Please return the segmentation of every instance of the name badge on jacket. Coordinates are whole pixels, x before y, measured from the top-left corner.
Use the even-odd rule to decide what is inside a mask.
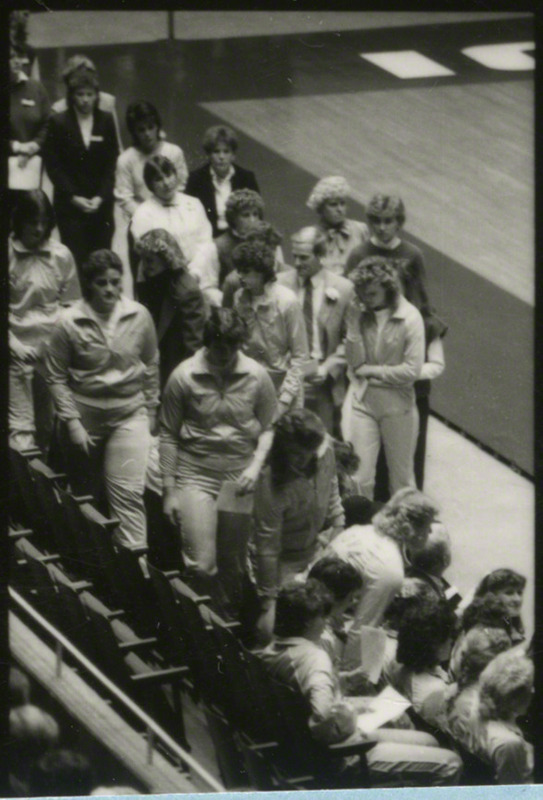
[[[91,135],[90,140],[92,142],[102,142],[104,141],[104,137],[100,135]]]
[[[34,107],[36,104],[35,99],[23,98],[21,100],[22,105],[30,107]]]

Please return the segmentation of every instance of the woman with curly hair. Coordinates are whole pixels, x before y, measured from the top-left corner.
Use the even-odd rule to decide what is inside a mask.
[[[248,327],[248,337],[244,345],[244,352],[266,367],[278,394],[278,411],[280,415],[293,408],[303,406],[303,369],[309,358],[306,328],[302,310],[293,291],[276,282],[274,250],[263,241],[256,240],[243,242],[234,249],[233,260],[239,274],[241,287],[234,296],[234,308],[245,321]]]
[[[141,259],[143,279],[138,285],[138,296],[140,301],[150,312],[156,327],[160,358],[160,382],[162,391],[171,372],[180,362],[194,354],[201,346],[206,313],[204,298],[196,282],[187,271],[187,263],[179,246],[173,236],[163,229],[154,229],[143,235],[138,244],[138,252]]]
[[[423,321],[420,312],[401,294],[397,272],[386,258],[375,256],[363,260],[348,275],[355,285],[358,302],[353,303],[347,316],[346,355],[351,381],[343,406],[342,431],[344,439],[352,442],[360,461],[357,477],[361,494],[373,499],[377,458],[382,443],[386,454],[391,495],[402,487],[415,485],[413,460],[418,430],[418,415],[415,399],[414,382],[419,377],[424,361],[425,342]]]
[[[316,213],[319,219],[318,226],[326,236],[326,253],[321,259],[324,267],[339,275],[343,275],[350,253],[369,239],[369,227],[364,223],[347,218],[347,200],[351,193],[350,186],[342,176],[330,176],[319,180],[312,190],[307,201],[307,207]]]
[[[337,555],[353,565],[359,572],[363,581],[363,587],[356,611],[353,629],[357,630],[361,625],[378,626],[382,623],[386,610],[400,589],[404,578],[404,566],[409,560],[409,554],[425,546],[432,524],[439,510],[433,501],[413,488],[406,488],[397,492],[391,499],[373,518],[371,525],[354,525],[343,532],[331,542],[326,552]]]
[[[521,617],[521,610],[526,581],[525,577],[511,569],[501,568],[488,573],[481,581],[475,591],[474,598],[483,598],[489,596],[494,596],[505,605],[505,616],[507,620],[509,630],[513,643],[524,642],[525,636],[524,626]]]
[[[221,305],[223,300],[223,287],[226,279],[235,269],[232,257],[233,250],[238,246],[263,218],[264,210],[264,204],[258,192],[248,189],[240,189],[231,193],[226,203],[225,216],[228,228],[212,241],[205,244],[200,247],[191,265],[191,272],[198,281],[201,288],[212,304]]]
[[[259,188],[254,173],[235,164],[238,147],[238,136],[229,126],[217,125],[209,128],[205,131],[202,143],[208,162],[190,173],[185,191],[200,200],[213,227],[213,237],[218,237],[230,225],[226,216],[226,205],[231,193],[243,189],[247,189],[259,193]]]
[[[295,574],[305,569],[316,554],[318,544],[326,542],[341,532],[344,526],[344,514],[339,494],[333,445],[319,417],[308,409],[294,409],[281,417],[275,424],[273,440],[266,465],[256,484],[254,504],[254,534],[257,590],[261,600],[261,615],[258,625],[261,634],[271,636],[276,595],[279,587]]]
[[[408,607],[402,615],[399,623],[396,658],[387,668],[387,678],[398,691],[410,700],[415,710],[430,724],[436,725],[443,708],[447,688],[450,681],[446,671],[440,665],[448,660],[452,642],[456,629],[456,616],[445,599],[430,595]]]

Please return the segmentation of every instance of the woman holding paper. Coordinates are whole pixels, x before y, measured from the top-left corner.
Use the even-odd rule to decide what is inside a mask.
[[[113,231],[113,193],[118,144],[113,115],[98,108],[99,92],[99,81],[94,65],[86,58],[69,63],[63,75],[67,88],[67,110],[51,117],[43,152],[47,172],[54,187],[54,204],[61,239],[72,251],[79,270],[92,251],[110,248]]]
[[[217,501],[223,481],[240,482],[240,490],[258,474],[269,445],[261,435],[270,425],[276,414],[276,397],[274,388],[265,368],[239,350],[246,335],[245,324],[233,310],[213,307],[204,328],[203,347],[173,370],[164,390],[160,419],[160,462],[164,491],[163,505],[166,516],[182,530],[182,555],[188,571],[212,584],[209,579],[217,575]]]
[[[39,156],[46,136],[50,109],[49,99],[45,88],[39,81],[29,78],[22,67],[27,59],[22,49],[13,47],[10,51],[10,109],[9,113],[10,135],[9,190],[14,193],[24,190],[31,190],[39,188],[41,181],[41,160]]]

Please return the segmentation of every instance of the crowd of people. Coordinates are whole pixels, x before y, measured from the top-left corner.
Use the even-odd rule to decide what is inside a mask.
[[[74,492],[93,496],[99,507],[119,522],[113,537],[117,547],[148,544],[148,494],[162,497],[163,536],[173,537],[178,557],[164,567],[182,567],[184,578],[206,592],[227,619],[243,619],[245,642],[261,651],[272,673],[298,689],[307,698],[311,731],[324,742],[339,741],[353,734],[370,698],[389,683],[411,702],[416,718],[403,717],[374,734],[378,743],[367,755],[374,785],[446,784],[461,781],[462,759],[437,734],[452,734],[466,749],[491,764],[498,782],[529,782],[533,751],[518,723],[528,706],[534,676],[519,612],[525,580],[508,568],[486,575],[461,614],[458,595],[442,576],[451,563],[451,541],[434,502],[422,494],[430,386],[445,368],[443,340],[448,329],[429,300],[423,252],[402,238],[406,212],[400,196],[378,193],[368,200],[365,222],[347,217],[350,188],[342,175],[319,179],[307,201],[315,222],[290,234],[290,258],[283,255],[281,235],[264,218],[265,205],[255,173],[237,165],[238,137],[227,125],[212,126],[201,137],[206,162],[189,170],[181,146],[165,140],[159,111],[148,100],[129,103],[125,120],[133,144],[120,154],[115,119],[103,106],[97,70],[87,56],[72,56],[65,65],[66,110],[52,111],[42,85],[24,72],[24,52],[12,41],[10,145],[21,171],[38,156],[54,188],[52,201],[42,188],[9,188],[13,205],[9,255],[10,445],[22,451],[37,447],[67,474]],[[371,682],[359,664],[347,667],[344,656],[364,647],[368,627],[386,634],[386,647],[378,679]],[[249,519],[236,536],[221,537],[221,497],[233,485],[231,501]],[[116,253],[112,249],[114,204],[118,203],[126,250]],[[124,275],[132,275],[134,298],[122,293]]]

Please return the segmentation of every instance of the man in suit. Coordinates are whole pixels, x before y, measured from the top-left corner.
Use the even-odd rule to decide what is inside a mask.
[[[305,380],[305,405],[321,417],[329,433],[334,433],[338,427],[338,414],[345,392],[345,362],[343,340],[347,310],[355,297],[353,285],[349,280],[323,267],[322,259],[326,252],[326,237],[318,227],[310,226],[301,229],[291,237],[291,249],[294,268],[277,274],[277,282],[294,291],[303,309],[311,360]]]
[[[208,163],[190,172],[184,192],[200,200],[212,225],[214,238],[227,229],[228,225],[225,217],[226,203],[232,192],[241,189],[248,189],[259,192],[259,188],[254,173],[234,164],[238,147],[238,140],[234,131],[229,127],[221,125],[211,127],[204,133],[203,148],[208,158]]]

